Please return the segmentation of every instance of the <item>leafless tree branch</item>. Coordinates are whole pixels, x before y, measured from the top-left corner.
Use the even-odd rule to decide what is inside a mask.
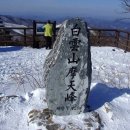
[[[125,10],[126,13],[129,13],[130,11],[130,0],[121,0],[122,5]]]

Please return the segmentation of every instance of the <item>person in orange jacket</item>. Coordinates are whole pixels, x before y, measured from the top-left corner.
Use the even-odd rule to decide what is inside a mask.
[[[47,48],[51,49],[52,47],[52,41],[53,31],[53,27],[49,19],[48,21],[43,27],[44,31],[44,35],[46,43],[46,50]]]

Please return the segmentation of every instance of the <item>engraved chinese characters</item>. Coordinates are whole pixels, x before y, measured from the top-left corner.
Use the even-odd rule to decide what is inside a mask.
[[[81,28],[77,26],[79,25],[76,24],[75,25],[71,30],[72,39],[69,43],[68,48],[69,46],[70,50],[72,53],[70,57],[71,57],[73,58],[68,58],[68,64],[70,64],[70,67],[68,71],[69,71],[67,75],[67,78],[70,74],[69,80],[69,84],[67,86],[69,87],[65,90],[67,91],[67,96],[65,98],[65,102],[68,101],[70,101],[72,103],[77,100],[77,96],[75,94],[76,90],[77,91],[75,87],[75,78],[77,71],[78,73],[77,69],[77,65],[80,60],[80,59],[77,55],[76,57],[76,52],[80,50],[79,49],[80,45],[79,47],[81,41],[78,36],[79,36],[79,35]],[[74,109],[73,107],[72,109]]]
[[[63,115],[78,114],[84,111],[86,98],[88,97],[90,87],[91,79],[91,61],[90,50],[90,46],[88,42],[87,31],[85,22],[79,19],[72,19],[64,22],[58,34],[57,39],[54,45],[54,48],[50,53],[47,58],[44,66],[45,72],[44,78],[47,91],[47,95],[46,95],[48,107],[57,115]]]

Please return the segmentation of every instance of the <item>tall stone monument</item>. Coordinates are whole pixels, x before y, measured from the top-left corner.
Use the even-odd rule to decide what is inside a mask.
[[[78,114],[82,112],[84,112],[85,107],[85,103],[87,100],[90,88],[91,78],[91,62],[90,45],[88,37],[87,26],[87,24],[82,20],[77,18],[73,18],[64,22],[59,31],[58,34],[53,50],[51,51],[46,60],[44,67],[45,71],[44,72],[44,79],[47,92],[46,98],[49,109],[52,110],[55,115],[71,115]]]

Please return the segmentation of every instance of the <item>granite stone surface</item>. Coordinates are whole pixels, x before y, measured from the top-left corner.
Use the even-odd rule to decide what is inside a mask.
[[[90,88],[91,78],[91,60],[90,45],[88,37],[87,26],[87,25],[83,20],[76,18],[72,18],[74,19],[67,20],[63,23],[58,33],[58,35],[53,48],[49,54],[46,60],[44,67],[44,78],[45,86],[47,90],[47,94],[46,96],[48,107],[51,111],[52,110],[55,115],[73,115],[78,114],[84,112],[85,108],[85,106],[88,96]]]

